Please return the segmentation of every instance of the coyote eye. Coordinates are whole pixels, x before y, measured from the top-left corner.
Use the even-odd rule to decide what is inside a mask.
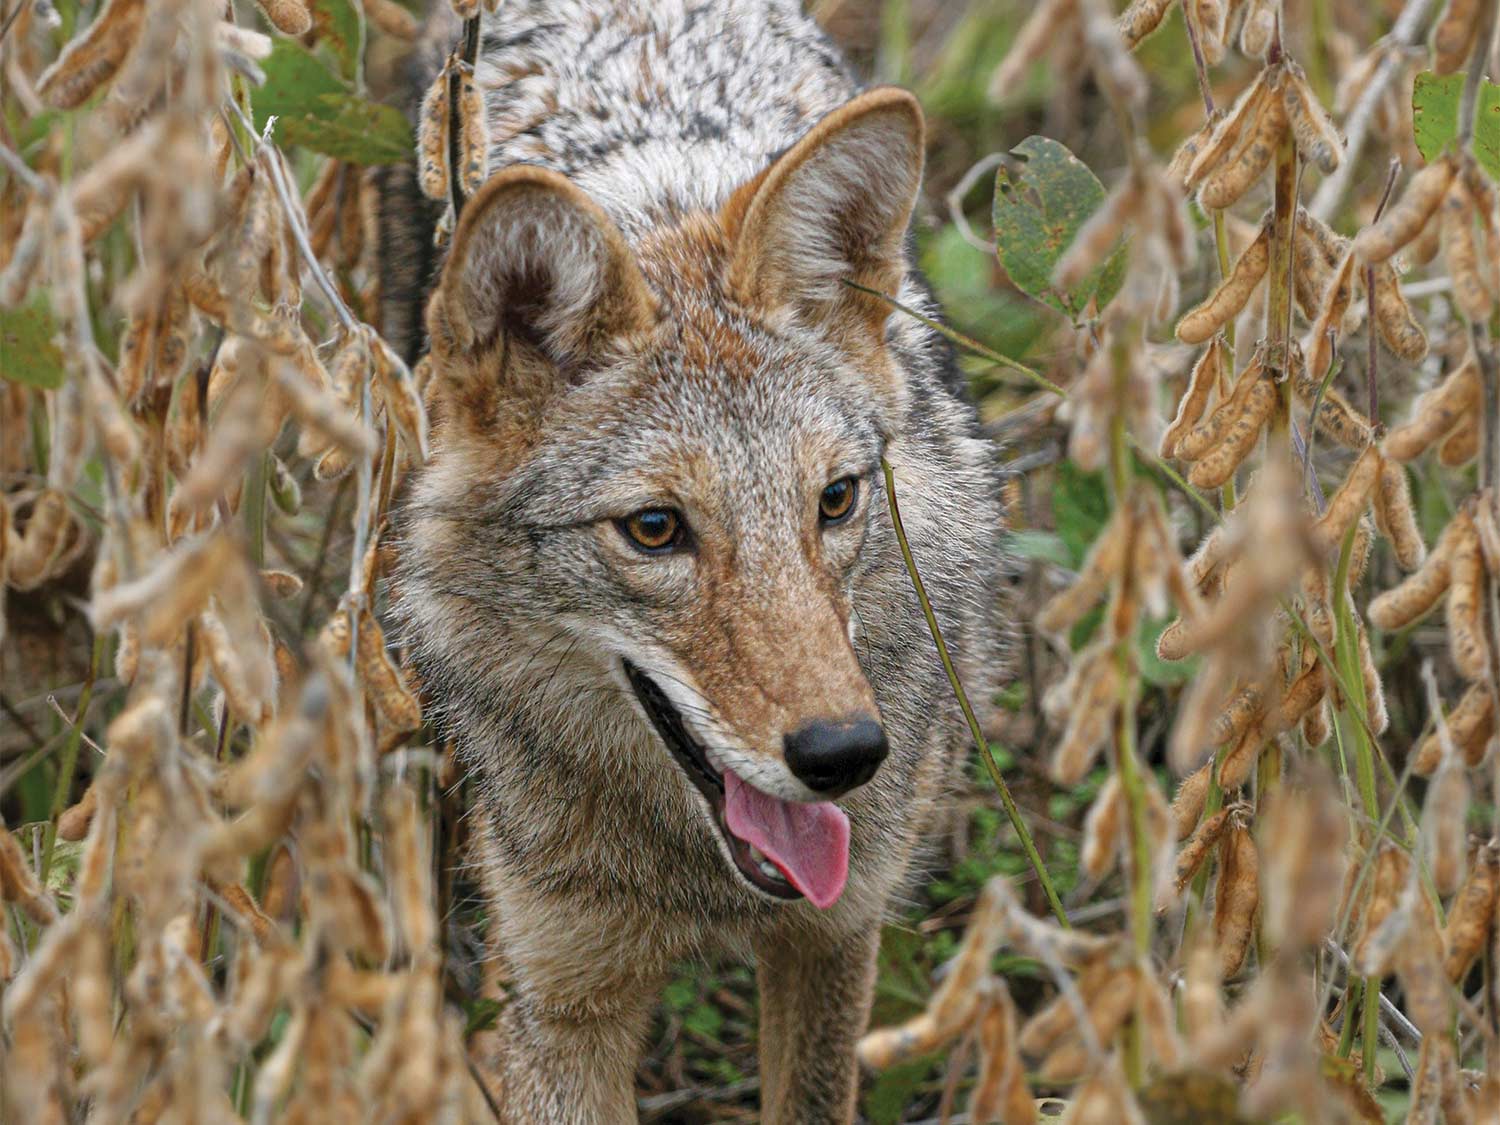
[[[670,509],[642,509],[621,520],[616,521],[619,528],[635,547],[647,553],[663,553],[680,544],[683,538],[684,526],[677,512]]]
[[[820,519],[825,524],[835,524],[845,519],[853,509],[857,496],[857,480],[852,477],[844,477],[831,483],[824,488],[820,497]]]

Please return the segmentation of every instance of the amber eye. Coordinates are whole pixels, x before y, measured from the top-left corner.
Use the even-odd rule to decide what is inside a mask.
[[[820,518],[825,524],[836,523],[847,517],[853,509],[857,498],[857,481],[852,477],[846,477],[835,481],[826,486],[820,495]]]
[[[616,522],[621,530],[637,548],[649,553],[665,552],[679,543],[682,537],[683,527],[681,519],[676,512],[670,509],[644,509]]]

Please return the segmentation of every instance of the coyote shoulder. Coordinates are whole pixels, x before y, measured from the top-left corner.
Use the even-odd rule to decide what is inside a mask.
[[[424,284],[398,175],[386,189],[387,296],[424,298],[436,448],[402,506],[398,613],[436,722],[457,744],[474,782],[479,859],[508,990],[496,1082],[507,1121],[612,1123],[635,1119],[632,1079],[655,997],[676,961],[725,953],[754,959],[759,985],[762,1120],[779,1123],[848,1121],[855,1111],[854,1043],[868,1016],[880,924],[902,884],[965,739],[888,517],[881,459],[893,466],[906,526],[934,608],[962,672],[978,683],[994,667],[1000,519],[996,468],[940,338],[846,280],[934,312],[908,261],[905,242],[923,171],[923,117],[913,96],[890,87],[860,91],[825,38],[792,0],[509,0],[484,21],[477,77],[486,91],[491,177],[466,205],[432,287]],[[396,301],[386,314],[397,330],[420,323]]]

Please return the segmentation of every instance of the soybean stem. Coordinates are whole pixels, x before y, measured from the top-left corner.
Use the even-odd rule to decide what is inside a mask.
[[[886,487],[887,501],[894,529],[911,582],[956,699],[963,713],[982,759],[998,791],[1008,817],[1036,874],[1055,917],[1064,928],[1070,927],[1067,916],[1048,872],[1037,850],[1033,839],[1001,773],[956,671],[909,545],[900,513],[893,467],[883,458],[881,464]]]

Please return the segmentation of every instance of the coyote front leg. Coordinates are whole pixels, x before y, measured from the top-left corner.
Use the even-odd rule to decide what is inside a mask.
[[[872,924],[869,932],[852,936],[830,947],[809,947],[794,940],[763,944],[757,950],[757,977],[760,994],[760,1046],[762,1125],[840,1125],[853,1119],[858,1076],[854,1053],[856,1041],[865,1028],[873,995],[879,927]]]
[[[499,1054],[494,1070],[499,1075],[501,1119],[507,1125],[614,1125],[638,1119],[634,1090],[634,1074],[655,993],[655,983],[638,982],[640,989],[630,996],[616,995],[587,1004],[554,1004],[519,985],[502,1015]]]

